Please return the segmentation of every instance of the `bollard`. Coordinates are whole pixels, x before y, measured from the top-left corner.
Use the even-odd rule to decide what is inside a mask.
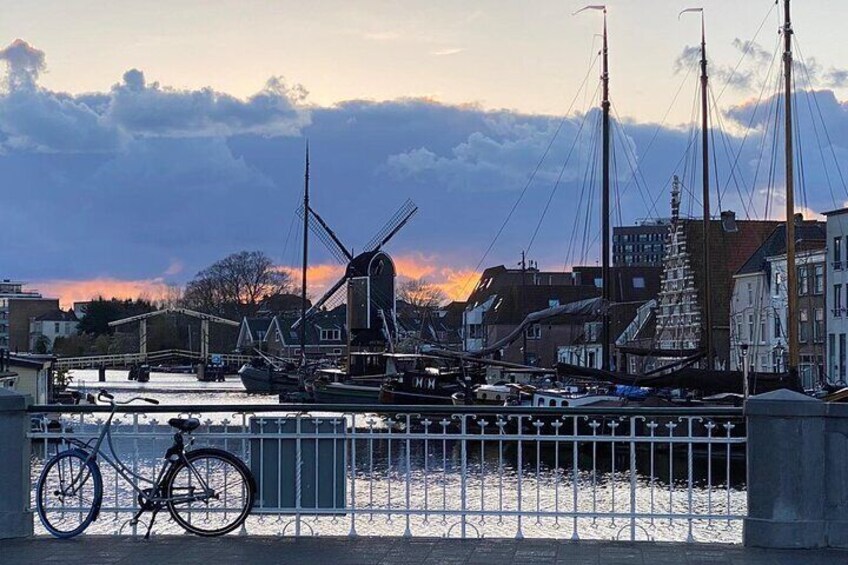
[[[19,538],[33,536],[33,514],[28,510],[30,499],[30,445],[27,435],[29,428],[29,418],[26,410],[31,401],[31,397],[6,389],[0,389],[0,445],[0,475],[2,482],[0,489],[0,539]]]
[[[106,380],[106,370],[105,366],[101,365],[98,369],[98,381],[101,382],[105,382]]]

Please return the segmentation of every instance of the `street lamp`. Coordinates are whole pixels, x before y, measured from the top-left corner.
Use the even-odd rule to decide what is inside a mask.
[[[749,371],[748,360],[748,344],[741,344],[740,348],[741,350],[743,369],[743,399],[747,401],[749,394],[749,382],[748,375]]]
[[[784,356],[785,348],[782,343],[778,343],[775,347],[776,359],[776,373],[782,373],[782,367]]]

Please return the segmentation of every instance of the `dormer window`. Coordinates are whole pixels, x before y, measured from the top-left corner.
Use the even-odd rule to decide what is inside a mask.
[[[340,330],[338,329],[320,329],[320,337],[321,341],[338,341],[341,339]]]

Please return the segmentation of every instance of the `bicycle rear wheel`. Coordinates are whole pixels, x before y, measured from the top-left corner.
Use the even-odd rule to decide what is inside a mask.
[[[174,520],[189,532],[203,536],[218,536],[233,531],[245,521],[253,506],[255,494],[255,484],[251,472],[242,461],[226,451],[208,448],[196,450],[186,453],[186,460],[178,462],[170,472],[164,490],[168,499],[167,507]],[[203,494],[204,487],[208,489],[209,493]]]
[[[98,465],[94,460],[89,460],[87,452],[77,449],[60,452],[46,464],[37,482],[37,510],[42,523],[51,534],[59,538],[70,538],[82,533],[98,516],[102,500],[102,480]]]

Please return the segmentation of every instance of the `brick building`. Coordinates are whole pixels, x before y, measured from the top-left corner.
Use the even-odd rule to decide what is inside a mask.
[[[23,290],[24,283],[5,279],[0,282],[0,349],[4,349],[14,352],[28,352],[30,345],[30,321],[34,318],[59,309],[59,299],[44,298],[39,292]]]

